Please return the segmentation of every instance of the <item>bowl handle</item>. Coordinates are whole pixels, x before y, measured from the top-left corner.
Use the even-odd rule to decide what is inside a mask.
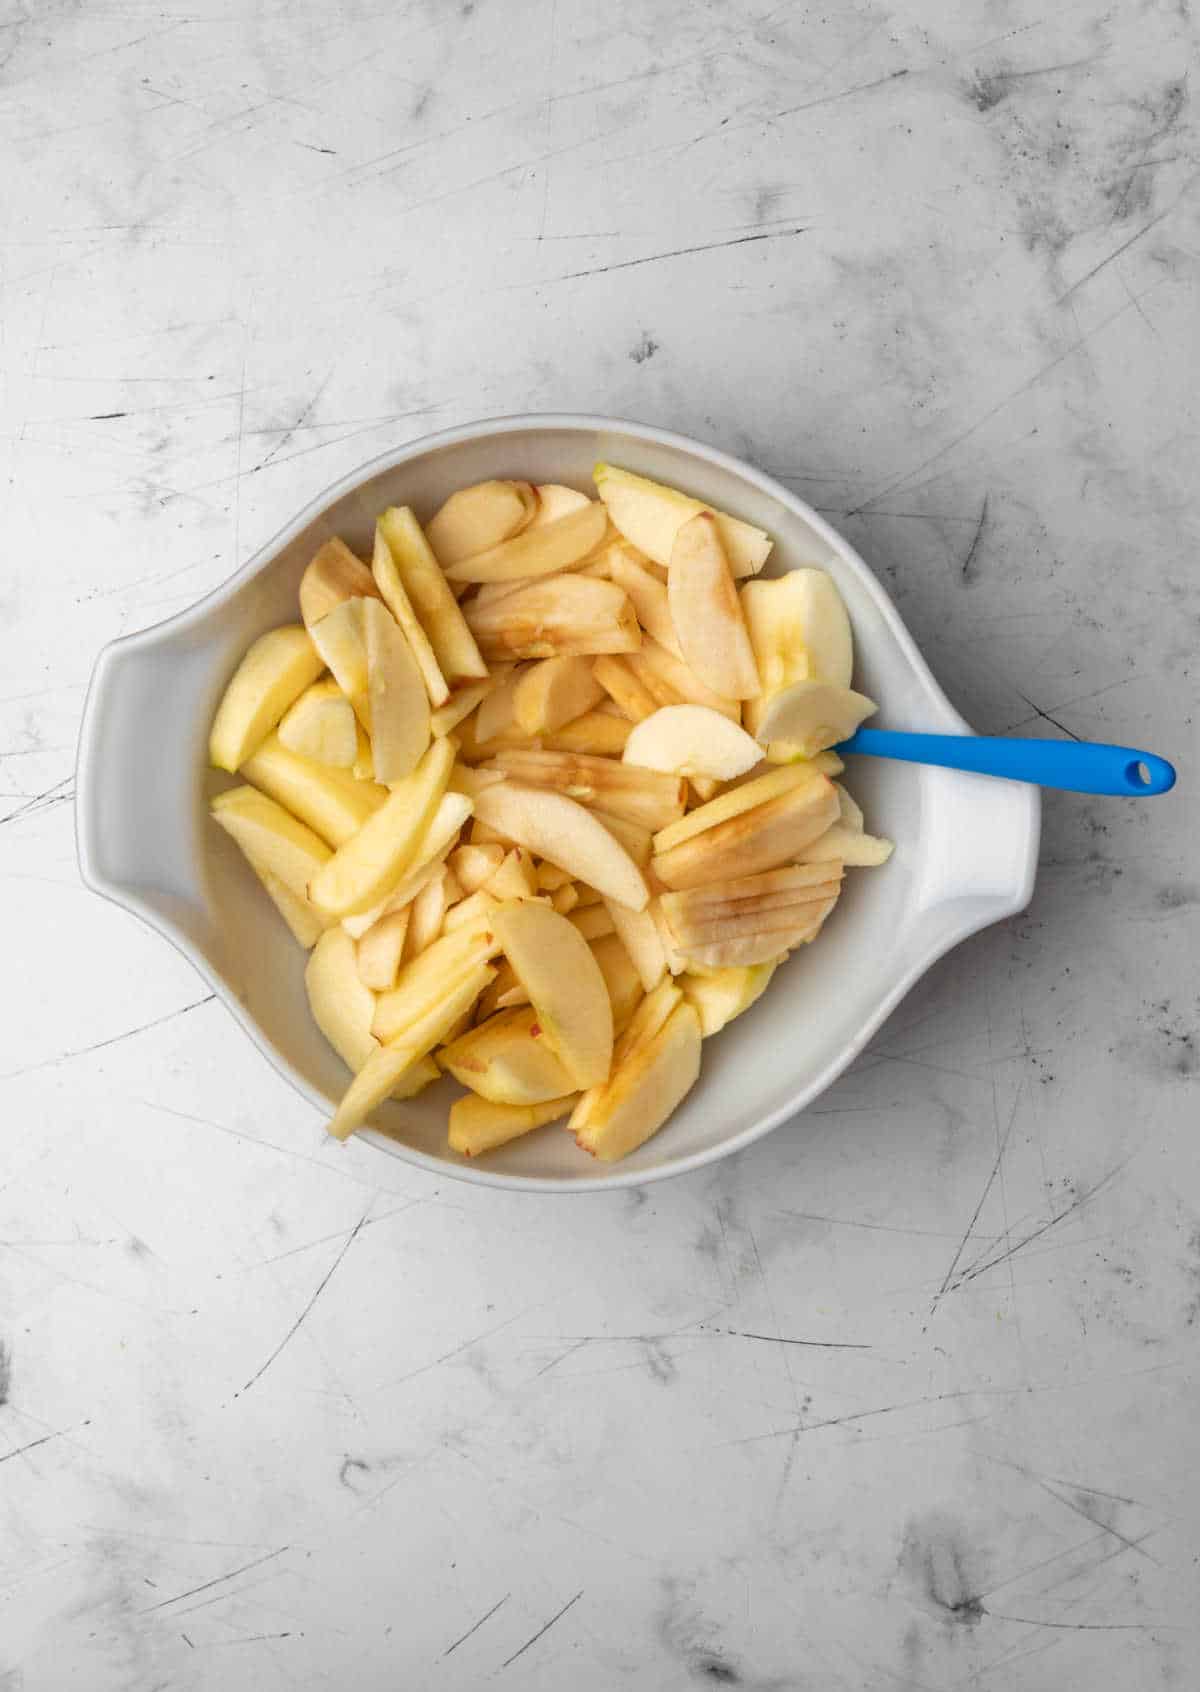
[[[955,939],[1024,909],[1033,894],[1040,834],[1041,791],[1031,784],[927,766],[922,771],[922,864],[913,901],[921,923],[954,932]]]
[[[76,767],[76,844],[81,877],[90,888],[145,916],[147,904],[173,902],[185,889],[192,856],[188,830],[197,795],[194,770],[181,767],[181,746],[166,729],[170,720],[183,713],[185,659],[160,632],[148,631],[115,641],[101,651],[94,669],[83,716]]]

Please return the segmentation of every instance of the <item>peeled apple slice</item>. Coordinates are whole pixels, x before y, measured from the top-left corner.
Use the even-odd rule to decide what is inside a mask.
[[[347,599],[375,596],[377,590],[370,571],[340,538],[333,537],[320,548],[306,568],[299,587],[299,603],[304,623],[310,628]]]
[[[617,1068],[608,1084],[599,1089],[583,1114],[589,1095],[585,1094],[568,1125],[575,1128],[577,1145],[604,1161],[614,1161],[629,1154],[660,1129],[697,1080],[700,1069],[702,1037],[697,1012],[686,1002],[678,1004],[656,1037],[635,1052]]]
[[[661,566],[669,567],[676,533],[688,519],[711,507],[678,491],[608,464],[598,463],[593,472],[597,488],[616,528],[635,546]],[[764,565],[773,545],[765,531],[718,511],[713,511],[733,574],[738,578],[755,575]]]
[[[601,969],[585,940],[567,919],[546,906],[530,900],[500,906],[492,915],[491,926],[516,974],[528,992],[539,1026],[577,1087],[596,1086],[607,1078],[613,1051],[612,1005]]]
[[[371,1031],[376,1002],[375,995],[359,978],[355,942],[341,928],[326,930],[314,947],[305,969],[305,985],[313,1018],[326,1038],[349,1068],[357,1073],[380,1048]]]
[[[744,774],[762,760],[762,749],[754,739],[730,719],[706,706],[679,705],[660,708],[633,727],[624,746],[623,763],[688,777],[706,777],[724,781]]]
[[[742,605],[759,661],[764,693],[773,693],[795,680],[814,679],[849,688],[853,670],[853,643],[850,622],[843,600],[830,574],[815,567],[802,567],[776,578],[746,584],[741,591]]]
[[[379,600],[365,599],[361,602],[367,662],[373,760],[376,781],[387,786],[404,780],[417,765],[431,739],[429,703],[424,680],[408,642],[392,614]]]
[[[560,518],[580,509],[591,502],[586,494],[561,484],[538,484],[533,488],[537,498],[536,510],[529,524],[530,528],[544,527]]]
[[[470,1094],[452,1103],[449,1116],[449,1149],[463,1156],[472,1157],[497,1148],[522,1135],[568,1114],[576,1102],[577,1094],[573,1093],[565,1097],[534,1105],[499,1104]]]
[[[523,528],[536,513],[536,497],[527,483],[492,480],[461,489],[450,495],[426,527],[426,536],[440,564],[445,568],[503,542]]]
[[[291,625],[269,631],[255,641],[244,656],[227,687],[214,718],[209,741],[210,761],[217,767],[234,774],[280,720],[287,709],[321,673],[325,663],[302,626]]]
[[[563,570],[585,558],[603,538],[607,525],[607,514],[603,505],[597,502],[588,503],[551,523],[533,527],[508,540],[447,567],[445,576],[451,581],[474,583],[506,582],[550,574]]]
[[[849,738],[864,720],[879,708],[872,700],[848,688],[821,681],[803,680],[794,683],[769,699],[761,715],[755,737],[762,743],[784,740],[796,746],[803,757],[810,757]]]
[[[504,781],[481,792],[475,802],[477,818],[502,836],[549,860],[607,896],[637,911],[645,907],[649,894],[639,868],[612,832],[583,806],[559,794]]]
[[[711,513],[703,511],[683,524],[674,539],[668,581],[668,599],[672,619],[686,663],[706,686],[731,699],[754,698],[762,691],[753,651],[719,531]]]
[[[280,722],[278,732],[281,743],[292,752],[321,763],[348,770],[353,767],[358,753],[358,725],[351,705],[333,678],[325,678],[312,684],[289,709]]]
[[[271,733],[242,767],[242,776],[314,830],[336,850],[352,837],[386,800],[387,790],[373,781],[358,781],[349,771],[321,764],[288,749],[277,733]]]

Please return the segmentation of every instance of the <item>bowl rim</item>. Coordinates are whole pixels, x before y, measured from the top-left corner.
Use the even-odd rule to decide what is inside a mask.
[[[101,685],[117,657],[156,645],[166,632],[181,633],[203,622],[272,564],[283,548],[335,503],[388,470],[449,446],[529,431],[615,433],[696,457],[752,485],[799,516],[854,573],[927,693],[941,705],[947,732],[975,733],[944,693],[886,591],[852,544],[810,505],[775,478],[722,449],[655,425],[592,413],[548,412],[506,414],[458,425],[384,451],[330,483],[217,586],[184,610],[106,644],[97,655],[83,709],[76,756],[75,838],[80,877],[88,888],[138,917],[187,958],[278,1074],[320,1112],[328,1113],[329,1104],[270,1043],[229,986],[185,936],[133,890],[105,878],[90,859],[85,822],[94,804],[93,783]],[[940,957],[974,933],[1025,908],[1032,896],[1040,831],[1037,789],[1034,798],[1020,879],[1014,897],[948,926],[915,954],[850,1041],[781,1103],[731,1138],[648,1170],[622,1170],[618,1165],[605,1174],[557,1177],[507,1174],[473,1162],[451,1163],[374,1129],[360,1130],[357,1137],[434,1175],[515,1191],[585,1194],[646,1185],[704,1168],[748,1147],[803,1110],[847,1069],[902,999]]]

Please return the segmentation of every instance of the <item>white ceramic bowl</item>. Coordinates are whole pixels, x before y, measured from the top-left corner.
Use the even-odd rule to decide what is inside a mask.
[[[880,722],[897,729],[971,733],[943,695],[885,593],[852,548],[807,506],[779,484],[719,451],[655,428],[585,416],[555,415],[497,419],[433,436],[378,459],[322,495],[227,583],[187,612],[108,646],[98,659],[85,712],[78,759],[77,832],[81,872],[89,886],[147,921],[185,954],[268,1058],[323,1115],[346,1087],[348,1074],[310,1021],[303,985],[304,959],[230,839],[206,818],[207,800],[230,780],[207,767],[206,738],[215,704],[247,645],[267,628],[298,618],[297,589],[304,566],[321,541],[335,532],[368,557],[376,514],[388,504],[409,504],[427,518],[453,489],[490,477],[512,477],[589,486],[592,465],[602,458],[676,486],[769,530],[776,542],[767,574],[814,563],[832,573],[848,605],[857,646],[855,685],[881,703]],[[702,1079],[662,1132],[616,1167],[592,1161],[561,1131],[542,1129],[475,1165],[445,1149],[449,1082],[382,1113],[402,1141],[375,1132],[364,1136],[381,1149],[427,1168],[484,1183],[556,1191],[632,1185],[695,1168],[742,1148],[802,1110],[845,1069],[916,980],[941,954],[973,932],[1024,908],[1032,892],[1039,835],[1039,793],[1029,786],[945,770],[856,758],[847,779],[872,828],[898,843],[886,868],[854,872],[819,942],[791,957],[758,1005],[705,1045]]]

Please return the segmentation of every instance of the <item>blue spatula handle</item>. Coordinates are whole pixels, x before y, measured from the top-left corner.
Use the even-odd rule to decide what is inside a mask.
[[[854,753],[967,770],[1060,789],[1097,794],[1145,797],[1165,793],[1173,787],[1177,773],[1167,760],[1146,751],[1100,743],[911,733],[864,728],[836,748],[839,754]]]

